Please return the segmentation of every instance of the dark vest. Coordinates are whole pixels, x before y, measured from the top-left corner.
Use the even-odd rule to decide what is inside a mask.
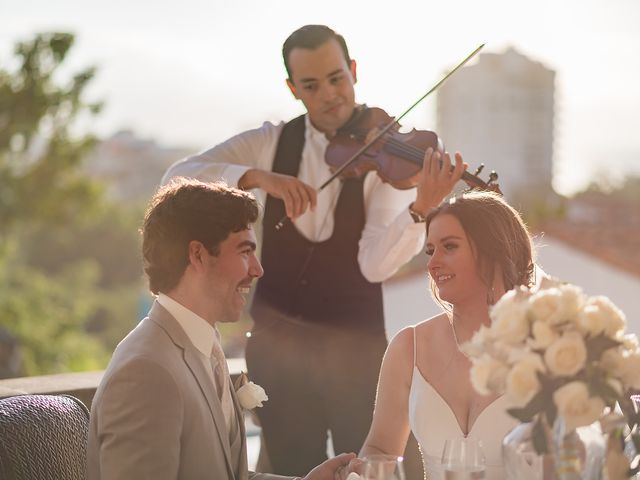
[[[288,222],[277,232],[274,225],[285,215],[284,202],[267,195],[263,224],[262,261],[265,273],[258,283],[251,312],[256,323],[261,323],[261,305],[266,304],[299,320],[314,323],[364,329],[369,332],[384,331],[384,320],[381,284],[368,282],[361,273],[357,259],[359,242],[365,223],[365,211],[363,193],[363,178],[343,180],[334,215],[334,232],[328,240],[321,242],[311,242],[299,233],[292,222]],[[272,169],[273,172],[294,176],[298,176],[305,136],[305,120],[303,115],[286,124],[280,136]]]

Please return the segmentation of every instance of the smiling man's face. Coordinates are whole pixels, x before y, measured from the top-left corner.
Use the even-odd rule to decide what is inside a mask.
[[[239,232],[231,233],[225,240],[220,243],[218,255],[206,254],[207,270],[205,276],[205,288],[203,293],[209,300],[209,315],[214,322],[234,322],[238,321],[247,302],[247,298],[253,280],[261,277],[264,272],[260,263],[256,256],[256,238],[253,227]]]

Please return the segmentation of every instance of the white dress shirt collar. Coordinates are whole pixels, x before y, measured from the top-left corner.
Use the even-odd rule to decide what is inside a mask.
[[[208,359],[211,355],[214,342],[219,342],[219,336],[216,328],[201,317],[179,303],[167,295],[160,293],[157,298],[158,303],[168,311],[177,321],[191,342],[196,348],[200,352]]]
[[[312,123],[310,119],[309,114],[305,114],[305,135],[307,140],[320,141],[321,144],[324,144],[325,148],[329,141],[327,138],[325,133],[317,129]]]

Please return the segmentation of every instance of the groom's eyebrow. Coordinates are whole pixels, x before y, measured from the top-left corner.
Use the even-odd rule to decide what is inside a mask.
[[[237,245],[237,250],[243,249],[247,247],[251,248],[252,251],[255,251],[257,249],[257,245],[254,241],[246,240],[241,242]]]

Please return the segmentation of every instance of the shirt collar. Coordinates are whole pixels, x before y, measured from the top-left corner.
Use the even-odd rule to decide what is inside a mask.
[[[306,140],[310,140],[318,142],[318,141],[322,142],[329,143],[329,141],[326,136],[325,133],[319,130],[313,125],[311,121],[308,112],[305,116],[305,132]]]
[[[201,317],[193,312],[170,297],[160,292],[157,298],[158,303],[168,311],[177,321],[191,342],[205,357],[210,358],[214,343],[219,343],[219,335],[217,329]]]

